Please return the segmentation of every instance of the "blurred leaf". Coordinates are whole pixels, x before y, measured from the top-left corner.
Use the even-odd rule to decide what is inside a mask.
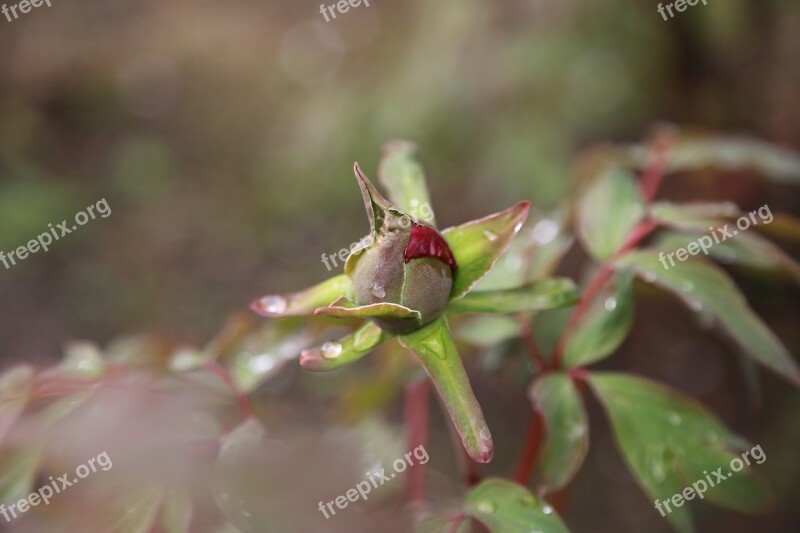
[[[321,347],[303,351],[300,357],[300,363],[306,370],[325,371],[336,369],[355,362],[362,358],[387,339],[391,338],[390,334],[385,333],[381,328],[372,322],[366,322],[353,333],[339,340],[325,343]]]
[[[134,495],[126,495],[124,503],[116,512],[118,516],[106,531],[113,531],[117,533],[149,533],[153,528],[158,516],[158,511],[164,496],[164,490],[159,488],[151,488]]]
[[[379,180],[389,192],[390,199],[402,210],[435,226],[435,219],[431,206],[423,169],[414,156],[417,147],[412,143],[407,141],[396,140],[386,143],[383,147],[383,156],[380,164],[379,173]],[[426,218],[419,207],[428,205],[430,216]]]
[[[568,322],[574,310],[571,308],[556,308],[558,309],[549,310],[538,313],[533,321],[532,328],[535,340],[541,351],[545,356],[552,353]]]
[[[551,276],[563,256],[571,246],[574,239],[565,229],[563,212],[556,212],[550,215],[537,214],[531,215],[523,228],[487,275],[475,285],[474,290],[482,291],[515,288]]]
[[[796,385],[800,385],[800,370],[791,355],[778,338],[749,307],[745,298],[730,278],[716,266],[702,258],[697,257],[666,270],[660,264],[657,250],[642,250],[628,254],[616,261],[616,268],[633,267],[638,275],[669,290],[681,298],[694,311],[706,310],[718,320],[728,334],[753,358],[787,378]]]
[[[526,200],[501,212],[457,226],[445,229],[443,235],[453,251],[458,267],[454,275],[451,299],[456,299],[465,295],[491,268],[523,225],[530,205]]]
[[[251,309],[262,316],[273,317],[303,316],[312,314],[315,309],[327,306],[340,297],[354,298],[353,284],[349,276],[342,274],[299,292],[280,295],[270,295],[264,296],[252,302]]]
[[[493,445],[491,435],[485,421],[481,408],[474,395],[460,357],[453,342],[446,319],[440,317],[429,325],[411,334],[399,337],[401,344],[414,351],[433,382],[470,456],[477,462],[484,463],[491,461],[493,453]]]
[[[584,247],[598,261],[609,259],[621,246],[630,233],[645,216],[645,204],[634,175],[626,170],[615,167],[606,171],[589,184],[579,199],[578,234]]]
[[[449,306],[447,310],[449,314],[470,313],[509,313],[540,310],[569,306],[577,302],[579,298],[578,291],[573,281],[567,278],[551,278],[536,282],[526,287],[515,289],[492,291],[473,291],[467,294],[463,298],[453,301]]]
[[[0,450],[0,503],[11,503],[25,497],[32,491],[42,459],[44,448],[44,443],[27,443],[23,445],[4,445]]]
[[[759,140],[743,137],[685,137],[674,144],[668,152],[667,168],[669,172],[679,172],[697,170],[711,167],[731,171],[754,170],[777,182],[800,183],[800,157],[796,152]],[[627,149],[636,164],[644,165],[647,155],[647,146],[637,145]]]
[[[162,508],[162,525],[164,533],[190,533],[193,510],[193,506],[191,494],[183,490],[172,490],[165,496]]]
[[[501,315],[487,315],[485,316],[475,316],[458,322],[458,326],[455,329],[455,336],[458,340],[463,341],[476,346],[485,347],[490,347],[512,338],[519,337],[520,331],[518,321],[512,317]]]
[[[487,527],[491,533],[515,533],[535,531],[542,533],[565,533],[569,531],[550,505],[536,497],[525,488],[515,483],[500,478],[489,478],[467,493],[464,510],[465,514],[477,520]]]
[[[529,397],[535,409],[543,415],[547,435],[540,462],[543,490],[549,493],[561,489],[572,479],[582,465],[589,447],[588,420],[580,394],[571,378],[564,373],[548,374],[535,381],[529,392]]]
[[[564,362],[567,368],[587,365],[598,361],[614,353],[628,336],[634,319],[633,272],[627,271],[616,274],[616,288],[610,283],[594,300],[586,314],[568,339],[565,350]]]
[[[740,208],[731,202],[713,203],[702,202],[685,204],[677,204],[669,202],[656,202],[650,206],[649,212],[652,219],[665,226],[684,231],[694,231],[705,232],[709,231],[709,226],[718,224],[719,219],[738,217],[741,213]]]
[[[618,446],[635,478],[649,496],[664,501],[721,467],[729,478],[723,483],[709,487],[704,498],[714,503],[745,511],[757,511],[769,503],[770,497],[767,489],[749,468],[734,474],[730,474],[730,462],[750,446],[745,440],[732,433],[699,403],[651,381],[616,373],[592,373],[588,381],[603,405],[611,421]],[[667,517],[681,532],[694,531],[688,506],[674,507]]]
[[[33,367],[26,365],[19,365],[8,370],[0,376],[0,443],[7,432],[25,408],[33,390],[33,382],[35,374]]]

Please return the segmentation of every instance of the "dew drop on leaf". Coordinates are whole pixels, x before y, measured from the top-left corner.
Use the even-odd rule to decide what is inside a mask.
[[[286,299],[280,296],[265,296],[258,301],[263,310],[269,313],[283,313],[287,307],[287,303]]]
[[[321,349],[321,353],[323,357],[330,359],[336,358],[341,354],[342,350],[342,345],[337,342],[327,342],[322,345]]]
[[[377,283],[375,283],[371,288],[371,293],[377,298],[384,298],[386,295],[385,288],[381,285]]]
[[[481,501],[477,506],[478,511],[485,514],[489,514],[493,513],[496,509],[496,505],[490,502],[486,501]]]
[[[484,230],[484,235],[489,241],[493,242],[497,240],[497,238],[498,238],[496,234],[488,230]]]
[[[542,512],[546,515],[552,514],[553,510],[553,507],[549,505],[545,505],[542,509]]]
[[[617,306],[617,302],[616,298],[612,296],[613,297],[608,297],[604,302],[604,306],[605,310],[610,312],[614,310]]]

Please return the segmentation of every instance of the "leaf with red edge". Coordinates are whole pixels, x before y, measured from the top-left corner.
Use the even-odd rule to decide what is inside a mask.
[[[523,201],[510,208],[495,214],[444,230],[443,235],[450,246],[458,266],[454,274],[453,287],[451,293],[451,299],[459,298],[465,295],[492,267],[524,224],[530,205],[528,201]]]
[[[311,315],[318,308],[327,306],[341,297],[354,298],[353,283],[349,276],[342,274],[329,279],[319,284],[299,292],[279,295],[267,295],[253,301],[250,309],[263,316],[272,317],[306,316]]]

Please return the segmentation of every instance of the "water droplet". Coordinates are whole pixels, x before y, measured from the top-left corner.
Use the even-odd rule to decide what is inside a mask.
[[[559,228],[557,223],[548,219],[541,219],[534,227],[532,231],[533,239],[537,244],[542,245],[552,242],[558,234]]]
[[[286,299],[280,296],[266,296],[260,299],[259,304],[264,311],[270,313],[279,314],[284,312],[287,307],[287,303]]]
[[[412,198],[410,201],[410,206],[411,208],[415,208],[419,206],[420,204],[419,200],[415,198]]]
[[[492,514],[496,509],[496,505],[490,502],[482,501],[477,504],[477,510],[482,513],[487,514]]]
[[[692,291],[694,287],[693,283],[686,281],[681,284],[681,290],[688,293],[688,292]]]
[[[342,350],[342,345],[337,342],[327,342],[322,345],[321,349],[321,353],[323,357],[330,359],[336,358],[341,354]]]
[[[266,353],[251,358],[249,362],[249,366],[251,370],[259,374],[268,372],[275,366],[275,362],[271,355]]]
[[[586,433],[587,428],[583,425],[576,425],[569,431],[568,435],[568,439],[573,440],[577,440],[583,437]]]
[[[698,300],[688,300],[688,305],[690,309],[696,312],[698,312],[702,311],[704,307],[702,302]]]
[[[484,230],[484,234],[488,240],[492,242],[496,241],[498,237],[497,236],[496,234],[488,230]]]
[[[491,438],[491,434],[488,428],[484,427],[479,431],[479,435],[482,440],[487,440]]]
[[[617,306],[617,302],[616,298],[612,296],[613,297],[608,297],[604,302],[604,306],[605,310],[610,312],[614,310]]]
[[[381,299],[383,298],[387,295],[383,286],[377,283],[375,283],[371,288],[371,292],[375,297]]]
[[[666,477],[666,473],[662,459],[653,459],[650,465],[650,470],[651,474],[656,482],[659,483],[663,482]]]
[[[506,264],[508,269],[513,272],[519,271],[522,267],[523,263],[522,259],[518,256],[514,255],[509,255],[506,260]]]
[[[554,509],[553,508],[553,507],[549,505],[545,505],[542,509],[542,512],[546,515],[552,514]]]
[[[644,280],[648,283],[653,283],[657,280],[657,276],[655,273],[648,271],[646,271],[642,273]]]
[[[668,414],[668,419],[671,424],[675,426],[676,426],[680,425],[682,421],[682,417],[679,414],[672,412]]]
[[[517,223],[514,228],[514,232],[516,233],[520,231],[523,225],[523,222],[521,221]]]

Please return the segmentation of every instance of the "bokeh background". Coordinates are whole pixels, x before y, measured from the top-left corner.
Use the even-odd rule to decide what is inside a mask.
[[[480,2],[476,0],[375,0],[325,23],[315,0],[256,1],[56,0],[10,23],[0,17],[0,250],[9,251],[104,197],[113,211],[7,270],[0,266],[0,364],[55,361],[68,341],[87,338],[103,344],[121,335],[151,333],[181,342],[204,344],[230,316],[262,293],[301,288],[330,275],[319,257],[350,245],[369,230],[351,168],[355,160],[374,177],[382,143],[395,137],[417,142],[441,227],[498,211],[524,197],[539,210],[550,211],[575,194],[575,159],[587,148],[603,142],[641,140],[661,121],[702,132],[744,133],[800,150],[800,3],[794,0],[711,0],[664,22],[651,0],[545,0]],[[755,410],[727,341],[693,321],[674,300],[656,291],[640,290],[634,335],[606,366],[650,375],[699,398],[735,429],[763,446],[769,460],[759,468],[773,485],[781,503],[767,517],[751,518],[696,505],[700,531],[795,531],[800,522],[799,395],[773,376],[762,376],[762,404]],[[593,406],[592,449],[569,502],[565,520],[577,531],[669,531],[668,526],[641,494],[619,458],[600,411]],[[751,210],[767,202],[774,211],[800,216],[800,195],[795,187],[767,182],[745,172],[671,177],[663,191],[668,198],[732,200]],[[752,304],[795,354],[800,353],[797,287],[768,279],[738,278]],[[476,391],[497,431],[523,434],[527,418],[525,396],[498,377],[482,380]],[[521,442],[498,443],[497,473],[513,463]],[[580,277],[586,257],[573,249],[559,273]]]

